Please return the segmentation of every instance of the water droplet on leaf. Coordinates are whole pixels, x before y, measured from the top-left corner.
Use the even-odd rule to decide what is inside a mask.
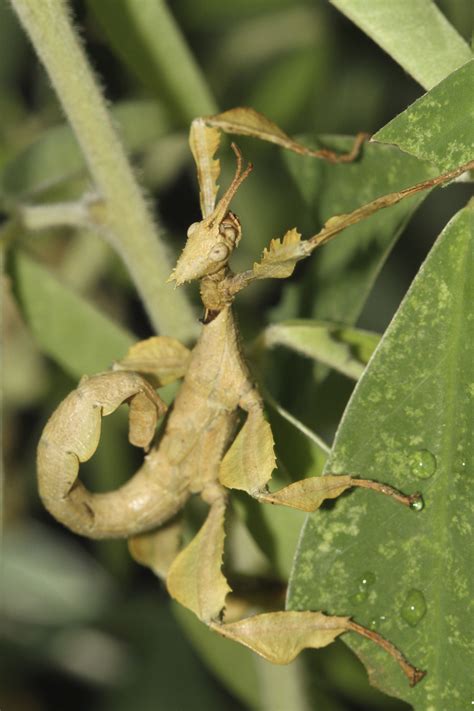
[[[411,473],[419,478],[424,479],[430,478],[435,473],[437,466],[436,458],[428,449],[421,449],[412,453],[409,458],[409,466]]]
[[[366,600],[368,596],[368,591],[371,586],[375,583],[376,577],[374,573],[370,571],[367,571],[358,579],[357,584],[358,591],[350,597],[351,604],[360,604]]]
[[[425,598],[422,592],[416,589],[411,589],[408,593],[402,606],[401,613],[402,616],[405,621],[412,626],[416,626],[426,613],[427,607]]]
[[[424,507],[424,503],[423,499],[421,495],[419,495],[419,497],[414,500],[410,503],[410,508],[415,511],[422,511]]]
[[[370,571],[366,571],[362,576],[359,581],[359,586],[364,588],[364,589],[374,584],[376,580],[376,577],[374,573]]]
[[[388,619],[385,615],[379,615],[381,616],[372,619],[369,624],[370,629],[375,630],[377,630],[380,626],[382,624]]]
[[[359,591],[350,597],[350,602],[353,604],[360,604],[366,600],[367,598],[367,591],[365,590],[359,590]]]

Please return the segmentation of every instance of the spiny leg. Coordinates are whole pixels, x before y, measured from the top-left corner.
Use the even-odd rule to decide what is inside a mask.
[[[332,163],[346,163],[351,162],[358,156],[362,144],[371,136],[367,133],[358,133],[350,152],[340,153],[326,149],[312,149],[296,141],[286,134],[279,126],[262,114],[249,107],[238,107],[216,115],[196,119],[193,123],[197,125],[202,124],[219,129],[219,130],[232,135],[242,135],[256,138],[260,140],[272,143],[298,154],[326,160]]]
[[[189,139],[192,152],[196,163],[200,190],[201,210],[204,218],[211,214],[214,208],[218,187],[217,182],[220,171],[220,161],[214,158],[219,146],[221,132],[236,135],[250,136],[274,144],[298,154],[325,160],[332,163],[348,163],[354,161],[360,153],[361,146],[370,136],[366,133],[359,133],[356,137],[350,151],[342,154],[326,149],[312,149],[292,139],[273,122],[265,116],[250,108],[239,107],[214,116],[197,118],[192,122]]]
[[[233,623],[211,622],[208,626],[219,634],[242,644],[274,664],[288,664],[305,648],[324,648],[344,632],[354,632],[372,641],[389,654],[397,663],[409,680],[410,686],[415,686],[427,673],[413,666],[395,646],[379,634],[360,625],[348,617],[327,615],[320,611],[282,611],[254,615]]]
[[[262,490],[270,477],[275,464],[271,429],[264,417],[261,398],[256,390],[250,390],[239,404],[248,414],[247,419],[233,444],[225,456],[221,465],[219,477],[221,483],[230,488],[244,489],[258,500],[271,503],[280,503],[305,510],[314,510],[327,498],[334,498],[357,482],[393,496],[395,490],[377,483],[354,479],[346,475],[331,475],[304,480],[284,488],[275,494],[268,494]],[[426,674],[412,665],[394,645],[377,633],[363,627],[349,618],[328,616],[321,612],[305,611],[283,611],[255,615],[236,622],[228,623],[213,619],[208,625],[221,635],[243,644],[273,663],[284,664],[291,662],[303,648],[316,648],[326,646],[342,633],[351,631],[370,639],[393,657],[413,686]],[[310,481],[313,491],[303,490]],[[397,498],[410,498],[396,492]]]
[[[344,632],[352,631],[372,640],[390,654],[394,658],[414,686],[425,674],[407,661],[396,647],[376,633],[357,624],[347,617],[328,616],[321,612],[306,611],[302,612],[284,611],[258,614],[236,622],[224,623],[222,619],[227,595],[231,590],[221,570],[224,548],[224,523],[227,495],[220,485],[213,483],[208,487],[203,496],[211,505],[205,522],[192,541],[178,555],[170,567],[166,579],[167,587],[172,597],[195,614],[203,622],[220,635],[231,639],[248,647],[267,660],[277,664],[288,664],[305,648],[318,648],[328,645]],[[147,564],[153,566],[150,559]]]
[[[264,503],[279,504],[309,512],[313,511],[320,507],[324,500],[336,498],[348,489],[354,487],[367,488],[386,495],[403,504],[416,509],[421,501],[420,493],[405,495],[389,485],[370,480],[362,479],[346,474],[329,474],[318,477],[312,477],[295,482],[275,492],[268,492],[267,486],[275,466],[274,444],[270,425],[265,419],[261,398],[256,390],[251,390],[239,404],[248,413],[246,421],[222,461],[219,474],[219,481],[228,488],[244,490],[256,499]]]
[[[228,294],[233,297],[244,288],[256,280],[271,278],[287,278],[291,276],[298,262],[310,256],[315,249],[324,245],[340,233],[383,209],[390,207],[420,192],[431,189],[449,182],[466,172],[474,169],[474,160],[434,178],[420,182],[402,190],[383,195],[349,213],[336,215],[328,219],[319,232],[305,240],[301,240],[301,234],[294,228],[290,230],[280,239],[272,239],[268,247],[264,249],[260,262],[256,262],[251,269],[228,277],[223,284]]]

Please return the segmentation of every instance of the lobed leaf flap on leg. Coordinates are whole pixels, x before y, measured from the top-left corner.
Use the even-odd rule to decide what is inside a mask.
[[[302,511],[311,512],[319,508],[325,500],[336,498],[354,485],[353,480],[349,475],[327,475],[325,476],[313,477],[298,481],[274,493],[259,493],[256,497],[260,501],[267,503],[282,505],[302,510]]]
[[[268,247],[264,249],[261,261],[257,263],[254,263],[252,272],[255,279],[272,278],[286,278],[292,275],[297,262],[307,256],[302,245],[301,238],[301,234],[294,228],[286,233],[282,239],[272,239]]]
[[[328,645],[345,632],[351,631],[372,641],[392,657],[409,680],[412,687],[424,678],[426,672],[413,666],[395,646],[378,633],[354,622],[347,616],[329,616],[319,611],[283,611],[255,615],[230,624],[211,623],[210,627],[219,634],[246,646],[267,660],[275,664],[289,664],[304,648],[320,648]]]
[[[178,517],[156,530],[137,535],[128,540],[128,545],[129,551],[136,562],[148,567],[161,579],[165,579],[171,566],[177,555],[180,547],[182,535],[182,517]]]
[[[271,428],[265,418],[262,410],[258,407],[253,407],[249,412],[246,420],[242,428],[221,462],[219,473],[219,481],[227,488],[243,490],[252,494],[263,488],[269,479],[276,465],[275,455],[273,450],[274,444]]]
[[[114,364],[114,370],[125,370],[147,375],[155,387],[161,387],[184,376],[187,369],[191,354],[190,350],[176,339],[165,336],[155,336],[136,343],[130,348],[124,358]]]
[[[151,401],[145,393],[141,392],[131,398],[129,406],[129,440],[132,445],[148,450],[150,444],[154,437],[159,417],[166,412],[167,407],[160,399],[157,404]]]
[[[166,582],[169,593],[174,598],[182,605],[196,614],[202,621],[207,623],[211,620],[218,618],[224,608],[226,595],[231,589],[221,571],[225,535],[224,524],[226,501],[222,497],[212,502],[206,521],[189,545],[180,552],[169,569]]]
[[[262,114],[249,107],[237,107],[217,115],[206,117],[202,120],[207,124],[230,134],[254,137],[264,141],[270,142],[296,153],[326,160],[335,163],[345,163],[353,161],[358,155],[362,142],[368,138],[368,134],[359,134],[356,138],[354,145],[348,153],[341,154],[325,149],[314,150],[294,140],[283,131],[279,126]]]
[[[240,621],[227,624],[211,623],[211,628],[221,635],[247,646],[261,656],[271,662],[277,664],[289,664],[304,648],[321,648],[333,642],[337,637],[348,629],[349,617],[330,617],[321,612],[301,611],[283,611],[281,612],[265,613],[246,618]]]

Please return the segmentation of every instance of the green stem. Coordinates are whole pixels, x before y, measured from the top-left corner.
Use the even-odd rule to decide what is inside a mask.
[[[23,225],[29,230],[43,230],[58,226],[69,226],[79,228],[88,226],[88,218],[89,218],[87,205],[81,200],[69,202],[38,205],[24,205],[19,210],[20,219]]]
[[[126,264],[151,320],[157,331],[188,341],[197,331],[196,320],[183,293],[175,292],[165,282],[171,270],[170,262],[165,246],[158,238],[155,227],[121,144],[111,122],[104,99],[94,78],[85,54],[72,25],[67,0],[12,0],[12,4],[44,65],[80,144],[97,189],[106,206],[106,225],[110,240]]]
[[[254,661],[258,677],[260,689],[260,699],[262,711],[273,711],[277,709],[290,709],[294,711],[310,711],[310,703],[304,681],[304,667],[301,659],[294,660],[291,664],[283,666],[274,665],[255,655]]]
[[[193,56],[165,0],[91,0],[90,7],[99,21],[111,44],[123,61],[131,67],[144,83],[160,96],[165,92],[168,104],[176,109],[182,121],[187,125],[195,118],[204,115],[218,113],[218,108],[200,68]]]

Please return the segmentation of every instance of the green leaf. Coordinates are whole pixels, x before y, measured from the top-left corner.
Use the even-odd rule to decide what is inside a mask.
[[[165,94],[168,101],[177,108],[186,123],[199,116],[217,112],[217,107],[208,87],[204,76],[189,48],[165,1],[121,0],[120,4],[113,0],[89,0],[89,6],[103,28],[112,47],[141,80],[148,87],[160,98]]]
[[[191,612],[176,604],[172,604],[172,610],[174,615],[204,662],[223,683],[235,695],[251,708],[260,709],[260,697],[259,682],[253,654],[245,648],[217,635],[201,622]],[[234,671],[238,669],[238,675]]]
[[[369,644],[346,634],[344,640],[355,650],[370,671],[372,681],[384,691],[409,701],[415,709],[467,707],[470,701],[466,657],[470,637],[465,612],[472,597],[468,538],[471,527],[467,518],[470,489],[466,464],[473,459],[471,429],[474,372],[471,352],[473,287],[471,248],[474,202],[470,202],[446,227],[420,271],[355,390],[340,427],[326,470],[360,475],[391,484],[408,493],[421,490],[426,506],[420,513],[403,508],[387,498],[360,491],[341,498],[332,511],[321,511],[307,519],[292,575],[288,601],[291,609],[323,609],[332,614],[352,614],[359,623],[374,627],[404,652],[416,666],[428,670],[427,678],[412,690],[388,658]]]
[[[294,0],[235,0],[231,3],[223,3],[219,0],[209,0],[200,6],[193,0],[181,0],[175,4],[179,6],[180,15],[186,18],[186,22],[194,29],[204,31],[221,31],[235,25],[244,20],[262,15],[271,17],[273,13],[287,7],[294,7]]]
[[[145,595],[138,592],[132,596],[119,596],[110,606],[104,622],[108,630],[112,626],[121,640],[126,640],[127,648],[133,656],[133,665],[129,673],[123,676],[119,683],[100,690],[101,698],[99,704],[102,711],[129,711],[134,708],[143,711],[172,711],[194,709],[196,704],[207,711],[220,711],[233,702],[222,688],[207,671],[201,660],[188,643],[171,613],[169,602],[162,599],[157,586],[151,586]]]
[[[263,332],[261,337],[264,344],[270,348],[280,344],[301,354],[319,361],[356,380],[362,375],[364,368],[377,345],[380,339],[378,334],[354,328],[348,328],[336,324],[306,319],[299,319],[281,322],[270,326]]]
[[[374,282],[385,260],[409,219],[426,195],[422,193],[380,212],[354,226],[322,249],[313,258],[306,274],[304,294],[311,304],[312,317],[320,319],[351,324],[357,319]],[[401,152],[396,148],[374,144],[365,144],[360,159],[351,164],[333,165],[304,156],[285,155],[285,159],[309,209],[312,232],[332,216],[348,212],[382,195],[407,187],[438,174],[435,168]],[[343,152],[350,149],[354,139],[338,137],[324,138],[324,146]],[[311,138],[302,140],[311,146]]]
[[[2,563],[3,613],[7,618],[32,625],[62,625],[89,621],[97,615],[105,605],[109,605],[113,590],[112,579],[81,546],[78,539],[66,538],[38,523],[33,523],[26,518],[21,524],[11,528],[3,540]]]
[[[114,361],[123,357],[135,340],[133,336],[115,323],[80,296],[63,284],[46,268],[42,266],[25,253],[18,250],[13,257],[14,288],[19,300],[24,316],[41,348],[69,373],[75,378],[80,377],[84,374],[94,374],[109,368]]]
[[[82,173],[86,168],[84,159],[72,130],[68,125],[62,124],[46,130],[38,139],[21,152],[6,165],[1,181],[0,191],[9,196],[25,196],[40,192]],[[131,153],[136,152],[168,130],[169,123],[164,111],[158,103],[146,100],[124,102],[112,107],[111,111],[127,151]]]
[[[421,159],[433,162],[442,172],[450,170],[467,162],[472,158],[474,150],[474,104],[473,100],[474,74],[474,59],[453,73],[433,89],[421,97],[374,135],[373,140],[397,145],[400,149]]]
[[[363,0],[331,0],[331,3],[341,11],[379,45],[426,89],[431,88],[471,58],[472,54],[468,45],[447,20],[432,0],[377,0],[377,2],[367,2]]]

